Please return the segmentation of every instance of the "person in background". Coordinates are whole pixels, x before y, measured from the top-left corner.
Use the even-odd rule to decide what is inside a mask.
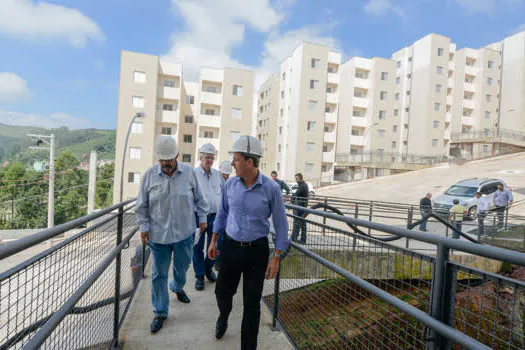
[[[219,168],[219,172],[223,178],[224,182],[226,182],[230,176],[231,172],[232,174],[232,169],[231,162],[229,161],[224,161],[220,163]]]
[[[476,192],[475,196],[477,199],[477,208],[478,230],[478,234],[483,236],[484,232],[484,222],[485,218],[488,213],[490,205],[486,195],[482,195],[482,193],[480,192]]]
[[[206,218],[209,209],[209,205],[196,177],[195,173],[191,167],[177,161],[179,153],[175,139],[170,136],[162,135],[157,138],[155,147],[158,163],[147,170],[142,179],[136,205],[135,213],[139,227],[142,244],[148,244],[153,258],[152,275],[152,302],[155,316],[150,326],[152,334],[158,332],[161,328],[168,315],[169,299],[167,282],[170,265],[173,256],[173,279],[169,286],[170,290],[176,294],[179,301],[186,303],[191,302],[183,289],[186,282],[186,274],[192,258],[195,229],[195,212],[198,217],[198,224],[201,230],[206,230],[207,223]]]
[[[431,213],[432,209],[432,204],[431,199],[432,195],[431,193],[427,193],[425,197],[423,197],[420,201],[419,207],[420,209],[420,213],[423,220],[420,224],[419,227],[420,231],[426,232],[427,230],[427,221],[429,220],[424,217]]]
[[[213,223],[215,219],[221,195],[221,189],[224,182],[223,178],[216,169],[212,168],[217,151],[214,145],[210,143],[205,143],[200,148],[200,165],[194,169],[195,174],[210,206],[210,209],[207,215],[207,227],[205,232],[201,231],[198,237],[195,238],[199,240],[194,245],[193,260],[193,264],[196,280],[195,289],[199,291],[204,290],[205,285],[204,280],[205,275],[209,282],[214,283],[217,278],[212,269],[215,262],[207,256],[208,248],[212,238],[213,231]],[[200,220],[196,212],[195,219]],[[204,246],[206,241],[207,242],[204,254]]]
[[[233,169],[232,170],[231,162],[229,161],[222,161],[219,167],[219,172],[222,176],[225,182],[228,180]],[[219,236],[217,243],[217,247],[218,251],[220,252],[221,246],[224,239],[225,233],[226,232],[221,232],[220,231]],[[220,267],[220,258],[221,256],[219,252],[215,261],[215,267],[216,271],[219,271]],[[223,183],[221,190],[221,192],[223,188],[225,183]]]
[[[450,210],[449,220],[453,225],[456,229],[453,233],[453,239],[457,239],[461,238],[459,233],[462,229],[462,225],[464,217],[468,212],[466,208],[460,205],[458,199],[454,199],[453,201],[453,205]]]
[[[307,230],[307,226],[306,221],[302,218],[305,212],[301,210],[295,210],[295,216],[294,220],[292,236],[292,240],[302,244],[306,243]],[[307,207],[308,203],[309,191],[308,184],[304,181],[302,173],[297,173],[295,176],[298,186],[296,191],[292,197],[292,203],[298,206]],[[298,238],[300,232],[300,240],[296,239]]]
[[[290,193],[290,189],[288,185],[282,180],[278,179],[278,174],[276,171],[272,171],[271,174],[271,178],[280,186],[281,190],[281,191],[285,191],[288,196]]]
[[[504,188],[502,184],[498,184],[498,190],[494,194],[493,203],[496,207],[497,216],[498,222],[498,226],[502,226],[504,223],[505,210],[512,205],[513,199],[512,192]]]

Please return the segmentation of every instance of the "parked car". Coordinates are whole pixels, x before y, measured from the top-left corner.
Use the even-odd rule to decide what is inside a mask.
[[[290,192],[291,194],[295,194],[296,191],[298,186],[297,183],[290,183],[292,184],[288,184],[289,188],[290,188]],[[311,183],[307,182],[305,183],[308,185],[309,191],[309,195],[311,196],[315,195],[315,188]]]
[[[483,179],[475,178],[463,180],[453,185],[449,188],[441,195],[437,197],[432,201],[433,211],[439,214],[448,215],[449,210],[452,206],[453,199],[458,199],[461,205],[465,207],[468,211],[467,218],[474,219],[477,213],[477,198],[475,198],[475,193],[480,192],[488,197],[491,211],[494,207],[493,202],[494,193],[497,189],[498,185],[502,184],[508,190],[508,186],[502,179],[491,179],[487,178]]]

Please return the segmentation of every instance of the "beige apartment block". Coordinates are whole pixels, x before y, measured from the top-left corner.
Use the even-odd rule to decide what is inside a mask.
[[[116,140],[116,167],[114,185],[114,202],[119,201],[121,171],[124,170],[124,199],[135,197],[138,192],[141,177],[145,170],[157,161],[154,148],[156,135],[172,135],[177,141],[180,151],[178,160],[193,165],[198,164],[198,150],[201,145],[208,142],[214,144],[219,151],[215,166],[229,157],[228,153],[234,141],[242,134],[251,134],[252,122],[252,105],[254,74],[250,71],[227,68],[223,69],[202,68],[198,82],[188,82],[183,80],[183,64],[161,60],[156,56],[124,51],[121,55],[121,65]],[[142,113],[143,117],[137,119],[132,126],[127,149],[125,168],[120,169],[126,136],[132,119],[138,113]]]
[[[270,79],[259,89],[257,123],[262,123],[257,135],[271,154],[275,151],[275,161],[272,154],[265,162],[265,174],[277,169],[281,178],[287,181],[294,181],[294,175],[299,172],[303,174],[306,180],[316,186],[333,181],[335,160],[335,150],[339,101],[339,74],[341,55],[334,52],[328,47],[304,42],[296,48],[291,55],[281,63],[279,75]],[[273,144],[276,150],[271,149]]]

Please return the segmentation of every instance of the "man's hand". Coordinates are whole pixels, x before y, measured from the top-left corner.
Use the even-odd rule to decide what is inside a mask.
[[[141,232],[140,235],[143,246],[144,244],[145,246],[150,239],[150,235],[149,232]]]
[[[219,251],[217,248],[217,244],[216,240],[212,239],[212,240],[210,243],[208,250],[208,258],[212,259],[210,260],[215,260],[217,257],[219,253]]]
[[[200,233],[202,233],[206,230],[207,226],[207,223],[200,223],[199,225],[200,229]]]
[[[269,280],[275,278],[279,268],[280,259],[277,257],[273,257],[269,262],[266,271],[266,279]]]

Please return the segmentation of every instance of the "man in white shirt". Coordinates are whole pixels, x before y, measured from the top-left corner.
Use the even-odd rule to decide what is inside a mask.
[[[200,150],[200,166],[194,169],[196,177],[209,204],[210,208],[207,217],[207,228],[204,232],[200,232],[200,236],[195,238],[199,240],[194,244],[193,259],[193,265],[196,278],[196,282],[195,286],[196,290],[203,290],[205,286],[204,281],[204,275],[212,284],[217,278],[212,269],[214,265],[215,261],[211,259],[207,256],[208,249],[213,235],[213,226],[221,197],[221,190],[224,180],[217,170],[212,168],[215,158],[217,152],[215,147],[212,143],[208,143],[201,146]],[[206,248],[206,257],[204,254],[204,242],[207,241]]]
[[[476,195],[477,201],[477,205],[478,227],[478,231],[480,236],[484,234],[484,222],[485,218],[488,213],[490,205],[486,195],[482,195],[480,192],[476,192],[475,197]]]

